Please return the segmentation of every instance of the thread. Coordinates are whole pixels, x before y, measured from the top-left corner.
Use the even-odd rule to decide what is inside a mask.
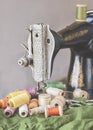
[[[32,99],[29,104],[28,107],[30,109],[37,107],[38,107],[39,103],[38,105],[38,100],[36,99]]]
[[[58,115],[62,116],[63,115],[63,111],[61,106],[60,106],[53,108],[49,108],[45,107],[45,117],[47,118],[49,116],[53,116]]]
[[[62,96],[57,96],[51,101],[50,105],[59,106],[64,107],[64,106],[66,102],[65,98]]]
[[[47,85],[47,87],[51,87],[61,89],[65,89],[66,87],[66,85],[62,82],[48,82]]]
[[[50,104],[51,100],[51,95],[47,94],[40,94],[39,97],[39,105],[41,106],[45,106]]]
[[[88,99],[89,95],[88,96],[88,92],[85,91],[80,89],[75,89],[73,92],[74,99],[75,98],[77,98],[81,97],[87,99]]]
[[[48,105],[46,106],[41,106],[31,109],[29,109],[29,114],[31,115],[43,113],[45,112],[45,107],[49,108],[53,108],[55,106],[53,105]]]
[[[46,93],[51,95],[56,96],[60,95],[63,96],[64,95],[64,91],[60,89],[56,88],[55,88],[50,87],[46,89]]]
[[[19,115],[22,117],[27,117],[28,115],[28,108],[27,104],[25,104],[19,107]]]
[[[24,94],[22,93],[26,92],[26,90],[20,90],[12,92],[7,95],[7,99],[8,97],[9,99],[19,95],[20,94]]]
[[[77,5],[76,8],[76,21],[86,21],[87,13],[86,14],[87,10],[87,6],[85,5]]]
[[[4,113],[6,117],[10,117],[13,116],[16,110],[17,109],[13,108],[7,107],[4,111]]]
[[[7,106],[8,99],[6,98],[2,99],[0,101],[0,108],[6,108]]]
[[[30,99],[30,95],[26,92],[25,91],[22,95],[22,93],[12,98],[10,98],[7,104],[9,107],[16,108],[22,105],[27,104],[29,103]]]
[[[32,96],[34,96],[35,95],[37,91],[36,92],[36,88],[29,88],[25,90]]]

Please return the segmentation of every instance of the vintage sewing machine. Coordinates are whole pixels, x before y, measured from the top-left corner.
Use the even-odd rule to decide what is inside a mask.
[[[38,89],[45,87],[45,84],[48,79],[50,79],[52,72],[53,66],[53,62],[56,55],[59,51],[61,49],[69,48],[71,51],[71,57],[69,70],[67,80],[67,90],[72,91],[77,88],[80,88],[87,91],[89,93],[90,99],[93,98],[93,11],[87,11],[86,15],[86,19],[81,20],[77,20],[72,24],[64,29],[58,32],[54,32],[56,31],[50,29],[49,25],[41,24],[37,24],[31,25],[29,29],[28,46],[27,46],[23,44],[23,46],[26,50],[27,54],[26,56],[19,59],[18,64],[26,67],[29,66],[31,67],[33,73],[33,77],[34,79],[38,84]]]

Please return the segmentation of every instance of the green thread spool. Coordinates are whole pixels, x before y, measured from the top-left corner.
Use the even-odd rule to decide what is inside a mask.
[[[87,6],[85,5],[76,5],[76,21],[82,21],[80,22],[85,21],[86,21],[87,13],[86,15],[87,10]]]
[[[48,84],[47,82],[47,87],[51,87],[61,89],[65,89],[66,87],[66,85],[61,82],[49,82]]]

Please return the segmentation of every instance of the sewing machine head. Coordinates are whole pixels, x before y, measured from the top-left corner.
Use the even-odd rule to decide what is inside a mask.
[[[35,25],[31,25],[29,29],[28,46],[28,47],[25,45],[23,45],[27,51],[29,53],[26,56],[21,58],[18,62],[19,65],[27,66],[31,66],[34,80],[37,82],[40,82],[45,81],[49,79],[50,79],[51,74],[52,70],[53,55],[55,48],[55,41],[53,35],[50,30],[49,27],[49,25],[41,24],[33,24]]]

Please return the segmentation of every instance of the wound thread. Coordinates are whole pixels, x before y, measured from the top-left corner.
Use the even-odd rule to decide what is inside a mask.
[[[50,104],[55,106],[59,106],[64,107],[64,106],[66,102],[65,98],[62,96],[56,96],[51,102]]]
[[[30,99],[30,95],[26,92],[25,91],[22,95],[22,93],[12,98],[10,98],[7,104],[9,107],[16,108],[20,106],[25,104],[29,104]]]
[[[40,94],[39,97],[39,105],[41,106],[45,106],[50,104],[51,100],[51,95],[47,94]]]
[[[75,89],[73,92],[73,94],[74,98],[78,98],[81,97],[87,99],[89,98],[89,96],[88,92],[85,91],[80,89]]]
[[[46,93],[54,96],[58,96],[59,95],[64,96],[64,91],[60,89],[56,88],[54,88],[50,87],[46,89]]]
[[[13,92],[8,94],[7,98],[9,98],[9,99],[19,95],[24,93],[25,92],[27,91],[25,90],[19,90],[21,91],[17,90],[19,91],[15,91]]]
[[[38,100],[36,99],[32,99],[29,104],[28,107],[30,109],[38,107],[39,103],[38,105]]]
[[[63,111],[61,106],[57,106],[59,107],[51,108],[47,108],[46,106],[45,111],[45,117],[47,118],[49,116],[53,116],[58,115],[62,116],[63,115]]]
[[[25,104],[19,107],[19,115],[24,118],[25,117],[29,116],[28,115],[28,108],[27,104]]]
[[[4,108],[3,109],[7,107],[7,105],[8,99],[6,98],[2,99],[0,101],[0,108]]]
[[[31,115],[43,113],[45,112],[45,107],[48,108],[53,108],[55,106],[51,105],[46,105],[48,106],[41,106],[31,109],[29,109],[29,114]]]
[[[6,117],[10,117],[13,116],[16,110],[17,109],[13,108],[7,107],[4,111],[4,113]]]

